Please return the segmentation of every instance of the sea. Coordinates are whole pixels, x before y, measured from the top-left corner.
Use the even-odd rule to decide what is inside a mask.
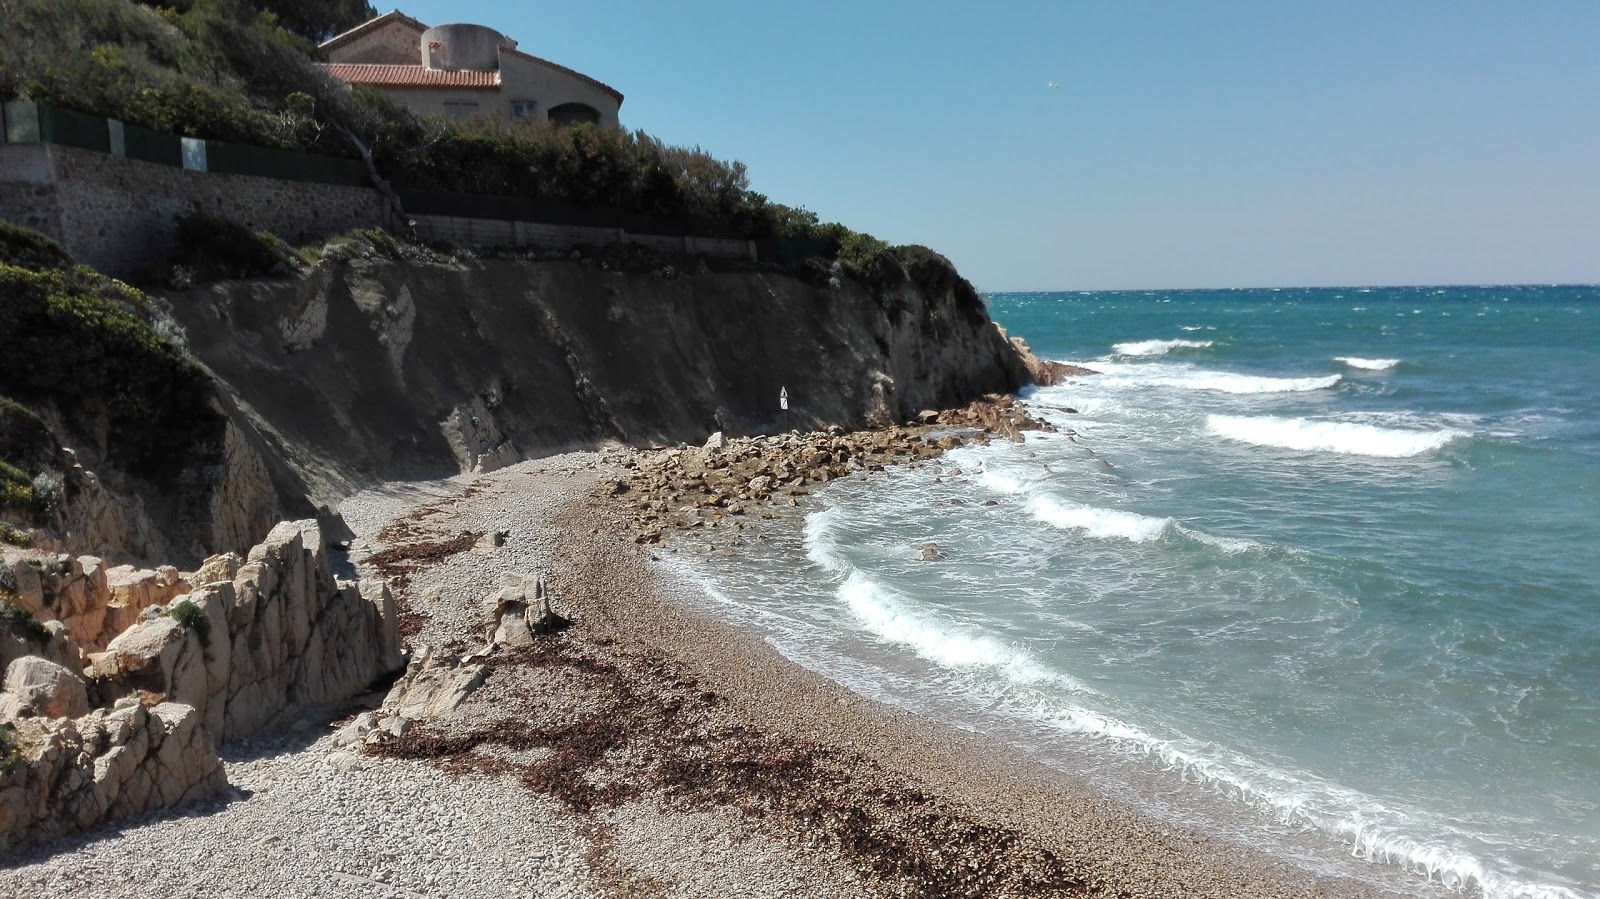
[[[1405,892],[1513,897],[1600,897],[1600,286],[1489,286],[992,294],[990,316],[1044,356],[1096,371],[1023,394],[1028,408],[1058,430],[958,449],[932,463],[840,480],[817,492],[802,518],[762,536],[764,550],[735,557],[685,550],[674,564],[704,587],[713,611],[761,634],[778,652],[864,695],[994,739],[1168,820],[1201,827],[1323,873],[1353,876]],[[941,560],[923,560],[926,543],[936,543]]]

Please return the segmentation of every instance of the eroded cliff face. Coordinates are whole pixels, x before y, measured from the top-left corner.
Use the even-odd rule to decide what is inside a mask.
[[[217,374],[253,426],[302,477],[319,503],[376,481],[491,469],[526,457],[613,440],[636,444],[700,441],[713,431],[757,433],[782,429],[779,392],[788,389],[791,427],[902,421],[925,409],[959,405],[985,393],[1013,391],[1030,380],[1023,354],[992,325],[977,294],[942,258],[930,256],[901,267],[877,289],[823,272],[807,278],[767,271],[614,272],[595,262],[501,259],[434,261],[358,260],[325,264],[294,280],[224,283],[169,298],[194,354]]]

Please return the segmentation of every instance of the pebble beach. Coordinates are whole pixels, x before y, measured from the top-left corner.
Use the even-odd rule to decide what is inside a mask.
[[[14,857],[0,874],[0,896],[723,896],[1368,896],[1372,885],[1314,876],[1272,858],[1144,816],[1093,789],[977,738],[871,702],[787,661],[757,638],[690,610],[693,588],[651,561],[670,549],[638,541],[636,515],[606,489],[638,470],[637,452],[618,449],[537,459],[489,474],[381,487],[346,500],[341,511],[356,534],[348,560],[370,574],[375,556],[402,573],[408,646],[469,653],[485,643],[482,602],[508,576],[543,575],[567,630],[490,656],[488,680],[458,709],[379,746],[349,746],[335,732],[382,696],[288,722],[272,737],[225,748],[230,795],[213,802],[103,828]],[[802,515],[804,499],[779,513]]]

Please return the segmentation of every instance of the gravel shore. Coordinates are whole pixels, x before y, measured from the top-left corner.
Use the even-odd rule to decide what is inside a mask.
[[[759,639],[688,611],[687,585],[661,577],[650,564],[653,548],[634,543],[635,521],[595,489],[622,476],[622,454],[576,453],[527,462],[492,474],[378,488],[346,501],[341,510],[359,537],[349,556],[358,567],[375,557],[406,582],[409,643],[468,653],[485,642],[481,602],[508,575],[543,573],[570,630],[491,656],[489,680],[460,709],[366,755],[337,747],[330,733],[354,708],[305,718],[271,741],[226,747],[227,772],[236,792],[226,800],[106,828],[14,858],[0,872],[0,896],[571,896],[946,896],[1355,897],[1375,894],[1368,884],[1322,878],[1210,837],[1144,817],[1082,785],[966,735],[869,702],[784,660]]]

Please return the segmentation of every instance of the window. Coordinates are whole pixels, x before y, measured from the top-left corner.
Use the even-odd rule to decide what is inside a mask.
[[[513,100],[512,105],[512,121],[525,121],[535,119],[537,115],[537,102],[532,100]]]
[[[445,101],[443,105],[445,116],[452,119],[461,120],[471,119],[478,114],[478,103],[474,101]]]

